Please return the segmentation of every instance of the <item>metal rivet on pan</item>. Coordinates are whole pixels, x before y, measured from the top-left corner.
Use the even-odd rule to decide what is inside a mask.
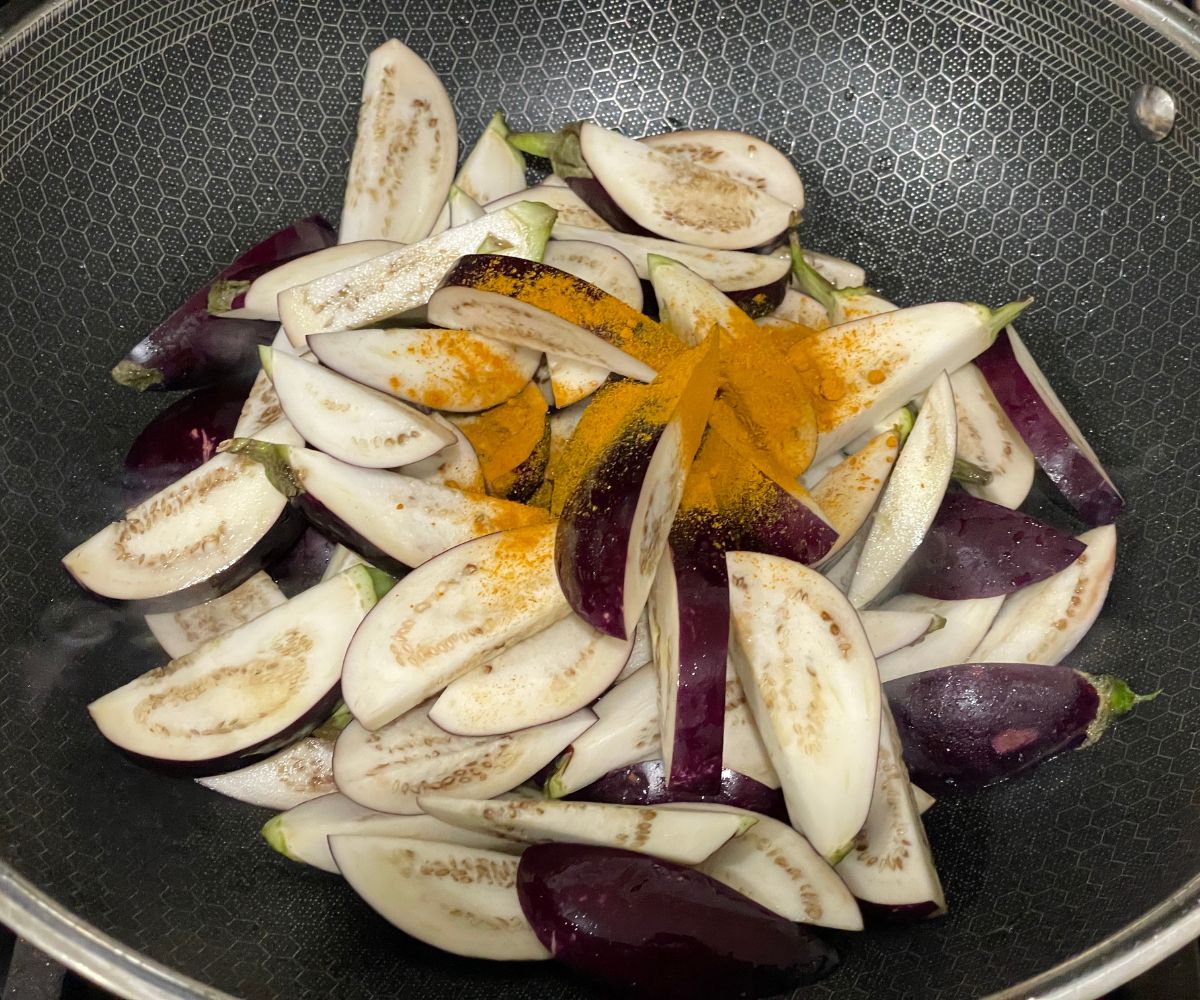
[[[1175,101],[1171,94],[1159,86],[1148,84],[1144,84],[1136,88],[1131,96],[1129,104],[1129,112],[1132,123],[1143,137],[1155,142],[1163,140],[1171,131],[1175,123],[1176,111]]]

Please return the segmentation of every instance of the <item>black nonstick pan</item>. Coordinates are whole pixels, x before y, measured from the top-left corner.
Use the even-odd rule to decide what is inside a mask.
[[[1057,760],[1026,779],[939,804],[928,820],[951,908],[945,920],[861,936],[845,944],[845,968],[804,995],[829,998],[1095,997],[1200,932],[1200,618],[1195,607],[1200,563],[1200,231],[1200,32],[1193,17],[1163,0],[756,0],[716,3],[415,0],[59,0],[37,9],[0,39],[0,581],[0,918],[53,954],[131,997],[362,998],[567,998],[592,994],[559,969],[483,965],[437,953],[390,929],[337,880],[289,864],[258,839],[264,813],[130,763],[106,746],[84,712],[88,701],[155,664],[155,651],[135,613],[90,599],[68,581],[57,559],[120,508],[120,454],[166,397],[116,387],[106,373],[121,353],[242,248],[291,220],[315,212],[338,216],[366,53],[390,35],[403,39],[444,75],[468,143],[497,107],[519,128],[542,128],[589,116],[634,135],[683,127],[743,128],[788,151],[807,182],[807,245],[861,262],[874,285],[896,302],[1036,298],[1020,329],[1127,496],[1116,579],[1101,621],[1071,662],[1095,673],[1120,672],[1139,690],[1164,690],[1093,749]],[[1177,109],[1172,131],[1156,142],[1130,120],[1129,100],[1146,83],[1164,88]]]

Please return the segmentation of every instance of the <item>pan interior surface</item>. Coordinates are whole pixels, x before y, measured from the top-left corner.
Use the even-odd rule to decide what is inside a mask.
[[[268,814],[130,763],[106,746],[84,712],[87,702],[156,664],[158,650],[135,612],[91,600],[68,581],[57,559],[120,510],[120,455],[165,398],[116,387],[106,373],[122,352],[237,252],[288,221],[318,211],[336,220],[354,133],[365,53],[389,36],[404,39],[444,77],[467,143],[499,107],[516,128],[540,129],[587,117],[636,135],[678,128],[737,127],[765,138],[792,156],[806,182],[805,245],[862,263],[874,287],[899,304],[965,299],[993,304],[1036,295],[1020,330],[1126,496],[1116,579],[1100,622],[1069,662],[1092,673],[1120,673],[1138,690],[1164,689],[1094,748],[1052,762],[1028,779],[937,804],[928,822],[951,913],[924,926],[886,929],[844,941],[844,968],[806,997],[947,999],[1005,990],[1102,941],[1181,888],[1200,870],[1200,743],[1193,735],[1200,699],[1195,567],[1200,556],[1200,444],[1196,416],[1200,368],[1193,328],[1200,310],[1200,76],[1164,38],[1116,6],[1079,0],[893,0],[851,4],[773,0],[694,5],[360,0],[106,2],[67,0],[0,46],[0,344],[6,357],[0,439],[4,656],[0,663],[0,858],[81,919],[182,974],[243,998],[587,997],[589,989],[554,967],[489,965],[445,956],[396,933],[335,879],[296,866],[268,850],[256,833]],[[1125,116],[1130,93],[1147,81],[1170,90],[1180,111],[1172,134],[1160,144],[1142,139]]]

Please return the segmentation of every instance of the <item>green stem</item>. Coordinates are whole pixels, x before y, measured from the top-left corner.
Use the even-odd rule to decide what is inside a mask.
[[[397,582],[396,578],[385,571],[368,564],[362,564],[370,577],[377,599],[381,599]]]
[[[554,132],[510,132],[506,137],[509,144],[524,153],[546,159],[553,159],[561,142],[561,134]]]
[[[126,359],[119,362],[111,371],[111,377],[119,384],[139,391],[143,391],[161,383],[164,377],[160,370],[146,367]]]
[[[836,308],[836,293],[833,285],[813,268],[804,256],[800,243],[796,225],[797,217],[794,212],[792,225],[789,231],[789,245],[793,275],[800,290],[815,300],[824,307],[832,323]]]
[[[220,280],[213,283],[209,291],[207,302],[207,309],[210,314],[220,314],[230,311],[233,307],[234,300],[249,289],[251,284],[249,281],[229,280]]]
[[[995,310],[988,310],[988,327],[994,338],[1001,330],[1012,322],[1035,300],[1031,297],[1024,300],[1011,302]]]
[[[572,756],[572,751],[569,747],[557,761],[553,772],[544,785],[543,791],[546,797],[552,799],[559,799],[568,794],[563,782],[562,775]]]
[[[994,477],[992,472],[977,465],[961,457],[955,456],[951,476],[955,481],[963,485],[970,485],[985,486],[991,483]]]
[[[274,444],[254,439],[244,438],[234,438],[222,443],[220,447],[221,451],[244,456],[263,465],[269,481],[282,494],[289,499],[305,491],[303,485],[289,462],[289,446],[280,444]]]
[[[1111,721],[1131,711],[1135,705],[1156,699],[1162,692],[1162,688],[1145,695],[1137,694],[1121,679],[1113,675],[1102,675],[1096,676],[1083,674],[1096,690],[1100,699],[1100,706],[1095,719],[1088,728],[1087,737],[1083,745],[1088,746],[1096,742],[1104,732]]]

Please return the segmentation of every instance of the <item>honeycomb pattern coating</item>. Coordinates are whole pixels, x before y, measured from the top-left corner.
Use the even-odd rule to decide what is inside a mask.
[[[633,134],[679,127],[743,127],[790,153],[808,183],[807,243],[862,262],[881,291],[901,303],[966,298],[995,304],[1033,292],[1038,300],[1021,329],[1128,497],[1117,578],[1103,620],[1071,662],[1165,692],[1089,751],[1050,763],[1033,778],[937,806],[928,819],[952,909],[944,921],[848,939],[843,971],[806,997],[951,999],[1006,988],[1103,939],[1200,871],[1200,744],[1195,569],[1200,554],[1196,342],[1189,329],[1200,309],[1200,102],[1195,75],[1146,27],[1087,0],[813,2],[761,0],[718,4],[586,3],[338,0],[68,3],[0,54],[0,334],[6,358],[0,451],[3,617],[0,621],[0,856],[91,923],[187,974],[244,998],[587,996],[590,990],[557,968],[491,966],[447,957],[394,933],[336,881],[273,856],[255,836],[265,816],[192,785],[139,769],[108,749],[85,717],[86,702],[154,664],[155,651],[133,612],[91,600],[68,583],[54,561],[118,510],[118,458],[139,427],[165,400],[117,389],[104,374],[117,355],[239,249],[290,219],[316,211],[337,217],[366,51],[391,35],[407,39],[446,78],[467,144],[497,106],[520,128],[592,116]],[[1160,146],[1141,143],[1123,116],[1129,89],[1148,75],[1181,98],[1176,133]]]

